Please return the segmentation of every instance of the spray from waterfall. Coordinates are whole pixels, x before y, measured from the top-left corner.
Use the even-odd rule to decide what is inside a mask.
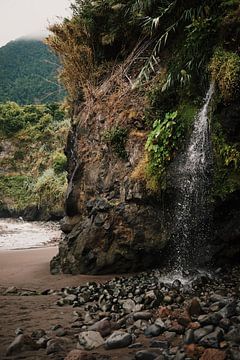
[[[210,219],[209,192],[211,180],[212,155],[210,138],[208,112],[209,114],[209,104],[214,91],[214,84],[211,84],[206,96],[203,106],[194,120],[193,129],[186,151],[177,165],[176,174],[176,182],[178,191],[177,200],[175,205],[173,222],[172,226],[173,230],[172,243],[172,260],[171,264],[172,270],[179,272],[199,267],[208,255],[208,243],[210,231]]]

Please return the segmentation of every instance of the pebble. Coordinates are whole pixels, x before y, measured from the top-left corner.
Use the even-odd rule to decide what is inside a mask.
[[[110,337],[109,336],[105,342],[105,347],[107,350],[111,349],[127,347],[131,344],[133,339],[131,334],[125,332],[119,331],[115,331]]]

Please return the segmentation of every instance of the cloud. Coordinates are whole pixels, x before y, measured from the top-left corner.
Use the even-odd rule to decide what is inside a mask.
[[[35,37],[47,32],[48,25],[57,21],[62,17],[66,17],[70,15],[70,0],[0,0],[0,47],[12,40],[25,36]]]

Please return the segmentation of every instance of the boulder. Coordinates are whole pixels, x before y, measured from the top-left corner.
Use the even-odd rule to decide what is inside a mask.
[[[78,335],[78,339],[79,345],[85,349],[86,350],[91,350],[99,347],[104,344],[104,341],[100,333],[96,331],[83,331]]]

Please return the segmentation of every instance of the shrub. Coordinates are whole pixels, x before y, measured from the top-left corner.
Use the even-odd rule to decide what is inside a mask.
[[[148,152],[148,161],[147,172],[152,181],[151,180],[153,190],[156,190],[156,187],[164,186],[165,174],[166,167],[173,158],[177,149],[179,148],[179,139],[182,138],[184,131],[184,127],[176,111],[171,113],[166,113],[164,120],[157,119],[153,124],[152,130],[149,134],[145,147]]]
[[[127,137],[127,130],[121,127],[115,126],[117,127],[114,127],[110,130],[106,132],[105,133],[103,137],[104,141],[108,143],[113,149],[113,150],[120,158],[125,159],[127,158],[127,153],[125,149],[125,144]]]
[[[56,173],[60,173],[66,171],[67,161],[67,159],[64,153],[56,151],[53,155],[53,168]]]
[[[33,188],[33,192],[36,196],[38,200],[38,206],[43,208],[54,209],[62,209],[66,190],[67,186],[66,173],[62,173],[61,175],[56,174],[52,168],[49,168],[38,178]]]
[[[213,80],[215,80],[219,88],[221,94],[223,98],[226,102],[233,100],[236,96],[239,90],[240,82],[240,57],[236,53],[232,52],[226,51],[218,47],[215,52],[209,66],[211,74]]]

